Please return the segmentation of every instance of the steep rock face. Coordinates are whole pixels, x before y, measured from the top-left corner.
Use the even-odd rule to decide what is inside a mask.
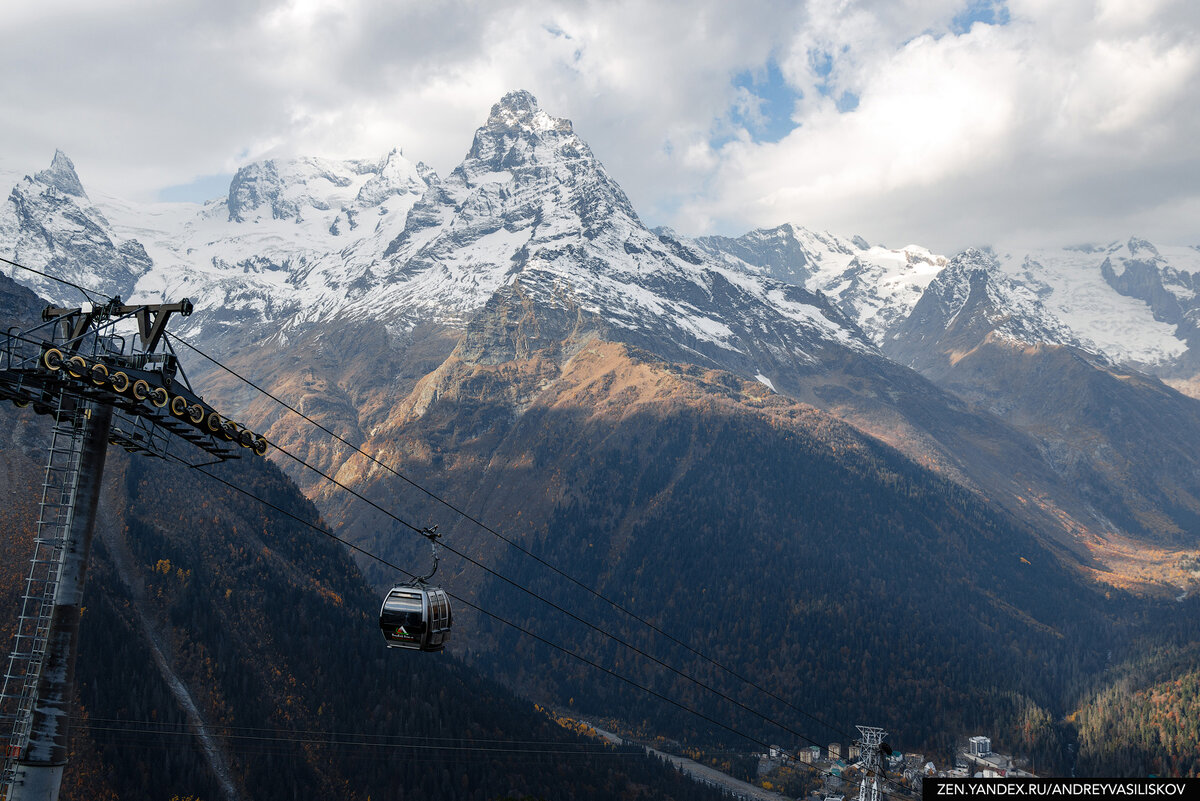
[[[732,265],[751,272],[763,273],[826,295],[846,316],[855,321],[876,345],[882,345],[889,329],[909,312],[929,283],[947,263],[946,259],[914,244],[899,250],[870,245],[859,237],[844,239],[825,233],[818,233],[788,224],[772,229],[759,229],[736,239],[724,237],[701,237],[695,241],[698,247]]]
[[[1002,272],[1037,296],[1043,311],[1053,316],[1071,336],[1059,338],[1058,344],[1078,344],[1116,364],[1165,377],[1189,373],[1189,347],[1183,328],[1169,321],[1146,300],[1120,288],[1109,278],[1116,264],[1119,271],[1130,255],[1129,244],[1114,243],[1103,247],[1082,246],[1064,249],[1035,251],[1024,255],[1006,254],[999,257]],[[1193,248],[1164,248],[1171,258],[1162,257],[1155,269],[1167,274],[1192,264],[1200,270],[1200,255]],[[1133,249],[1140,251],[1154,247],[1135,239]]]
[[[736,238],[716,236],[704,236],[696,239],[697,246],[716,256],[730,256],[765,272],[778,279],[803,286],[819,272],[826,261],[843,261],[854,257],[856,248],[852,242],[846,242],[828,234],[819,234],[785,224],[772,229],[759,229]]]
[[[1177,375],[1190,375],[1200,368],[1200,252],[1174,252],[1174,261],[1192,269],[1178,268],[1152,244],[1144,240],[1132,238],[1121,248],[1112,248],[1101,265],[1101,272],[1107,283],[1122,295],[1144,301],[1150,307],[1156,321],[1174,326],[1177,337],[1187,342],[1189,350],[1178,362],[1172,372]]]
[[[1198,370],[1192,346],[1196,328],[1196,275],[1200,275],[1200,250],[1194,247],[1159,247],[1135,237],[1124,243],[1003,253],[959,254],[954,270],[941,277],[951,260],[913,244],[897,251],[786,224],[773,229],[756,230],[738,238],[700,237],[695,246],[742,270],[768,274],[824,294],[887,352],[927,289],[942,297],[953,285],[964,288],[968,281],[964,262],[986,261],[990,290],[1011,316],[1011,327],[1033,329],[1017,334],[1031,340],[1079,345],[1118,364],[1166,377],[1188,379]],[[917,317],[929,313],[928,302]],[[911,323],[904,334],[914,333]]]
[[[35,175],[34,180],[48,187],[52,187],[62,194],[73,196],[85,200],[87,196],[75,170],[73,162],[60,150],[56,150],[50,168],[39,172]]]
[[[120,239],[104,215],[89,200],[69,158],[60,151],[56,151],[51,167],[17,183],[0,209],[0,252],[11,259],[104,294],[128,297],[137,279],[150,270],[151,261],[142,245],[134,239]],[[16,280],[35,289],[43,296],[64,305],[76,305],[85,298],[78,291],[40,276],[22,272]]]
[[[884,343],[885,352],[894,360],[930,375],[944,360],[946,350],[970,348],[989,332],[1015,342],[1082,345],[1071,330],[1045,309],[1035,291],[1004,273],[994,255],[972,248],[954,257],[949,264],[929,285],[908,316],[895,327]]]
[[[527,92],[514,92],[494,106],[486,125],[479,129],[464,162],[413,207],[405,229],[384,251],[389,263],[374,270],[379,279],[392,279],[390,285],[368,295],[378,309],[393,309],[396,317],[421,311],[450,324],[464,324],[496,292],[519,281],[522,292],[542,303],[577,306],[605,321],[606,335],[667,356],[723,365],[748,376],[773,374],[782,367],[815,362],[823,350],[847,347],[868,353],[874,350],[850,321],[812,293],[767,279],[758,279],[725,268],[669,235],[652,233],[641,223],[626,197],[566,120],[550,117]]]

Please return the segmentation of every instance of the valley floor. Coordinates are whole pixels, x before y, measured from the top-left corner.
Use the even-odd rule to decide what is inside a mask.
[[[642,746],[647,753],[663,759],[690,776],[698,782],[719,788],[733,793],[736,798],[757,801],[786,801],[787,797],[779,793],[768,791],[692,760],[662,752],[647,746]],[[619,735],[601,728],[590,721],[582,721],[600,737],[616,745],[622,745],[627,741]]]

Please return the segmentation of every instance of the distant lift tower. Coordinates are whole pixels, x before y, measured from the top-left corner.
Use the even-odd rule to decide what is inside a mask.
[[[861,749],[860,764],[862,771],[862,777],[859,790],[858,801],[881,801],[882,797],[880,788],[882,772],[881,746],[886,747],[883,740],[887,733],[882,728],[861,726],[856,726],[860,734],[860,741]]]
[[[213,463],[240,456],[244,449],[262,455],[268,450],[265,439],[218,414],[193,392],[164,333],[171,314],[190,315],[193,304],[124,305],[119,297],[100,303],[86,303],[77,308],[48,307],[43,313],[43,322],[24,331],[11,330],[0,336],[0,398],[52,417],[53,425],[42,485],[34,548],[10,658],[0,693],[0,717],[9,728],[0,777],[0,799],[7,801],[56,801],[68,754],[69,720],[82,598],[108,442],[134,452],[192,463],[198,448]]]

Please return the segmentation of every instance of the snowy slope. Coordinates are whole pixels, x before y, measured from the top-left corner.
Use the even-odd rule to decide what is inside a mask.
[[[760,273],[755,274],[644,226],[624,194],[566,120],[550,116],[525,92],[512,92],[494,106],[462,163],[443,181],[395,151],[376,161],[274,160],[246,165],[233,179],[226,197],[203,204],[138,204],[104,196],[92,207],[64,155],[26,191],[70,200],[73,218],[92,220],[90,243],[70,238],[62,224],[43,238],[73,254],[79,263],[101,263],[110,274],[72,272],[86,284],[147,301],[191,297],[198,311],[179,327],[191,335],[258,337],[347,320],[376,321],[401,334],[424,322],[463,328],[500,290],[513,291],[542,308],[573,309],[601,333],[673,359],[721,366],[768,380],[796,367],[816,368],[831,349],[882,356],[846,315],[820,295]],[[29,250],[56,211],[44,200],[37,215],[13,216],[0,239],[17,242],[34,266],[48,263],[46,255]],[[140,253],[132,272],[111,260],[96,262],[98,242]]]
[[[136,287],[141,298],[190,296],[206,314],[197,317],[194,325],[216,322],[283,322],[299,317],[330,315],[343,306],[370,264],[356,263],[349,253],[378,251],[403,227],[408,211],[436,176],[422,164],[413,164],[395,150],[377,161],[333,161],[312,158],[254,163],[238,170],[226,198],[203,204],[131,204],[109,196],[102,200],[116,229],[144,243],[156,266]]]
[[[736,268],[758,274],[769,274],[826,295],[879,345],[889,351],[902,326],[909,336],[920,326],[903,325],[926,292],[932,293],[931,305],[942,307],[944,324],[952,324],[957,310],[946,305],[965,302],[972,277],[983,281],[993,306],[1004,313],[995,315],[996,334],[1018,341],[1074,345],[1101,355],[1113,363],[1161,373],[1188,372],[1195,357],[1189,354],[1189,342],[1200,347],[1200,251],[1193,247],[1157,247],[1140,239],[1100,246],[995,253],[970,250],[950,260],[915,245],[893,250],[825,233],[817,233],[789,224],[774,229],[753,231],[739,238],[702,237],[694,244]]]
[[[873,354],[875,349],[847,319],[811,293],[775,280],[731,268],[667,236],[647,230],[626,197],[567,121],[547,115],[527,92],[513,92],[495,106],[464,161],[443,182],[431,188],[412,209],[405,230],[383,250],[387,261],[372,268],[381,282],[355,305],[385,310],[392,318],[417,313],[448,322],[464,320],[502,286],[519,283],[522,291],[546,305],[572,305],[603,320],[617,335],[661,353],[683,351],[722,363],[736,354],[744,366],[774,349],[792,359],[812,361],[812,353],[824,346],[848,347]]]
[[[1055,318],[1065,333],[1058,341],[1078,344],[1088,350],[1102,354],[1115,363],[1154,369],[1168,364],[1187,350],[1187,343],[1176,335],[1177,325],[1155,319],[1154,310],[1143,300],[1122,294],[1105,279],[1103,263],[1110,259],[1122,270],[1129,253],[1126,244],[1100,250],[1088,249],[1041,250],[1021,255],[1005,254],[998,258],[998,277],[1009,295],[1017,294],[1017,288],[1038,307],[1039,313]],[[1200,253],[1172,252],[1174,263],[1191,265],[1200,272]]]
[[[525,92],[513,92],[496,104],[461,164],[443,181],[396,150],[377,160],[334,161],[314,158],[257,162],[238,170],[224,199],[201,203],[138,204],[107,196],[89,197],[65,154],[57,153],[49,169],[15,181],[0,214],[0,246],[6,254],[104,292],[147,300],[193,298],[199,313],[184,324],[193,333],[262,324],[277,332],[345,317],[381,322],[400,333],[426,321],[462,328],[499,289],[516,285],[539,300],[578,307],[637,344],[704,361],[739,360],[740,370],[770,378],[769,362],[781,355],[811,364],[825,345],[876,353],[894,337],[928,291],[938,307],[962,298],[973,276],[983,279],[994,305],[997,333],[1015,339],[1077,345],[1119,363],[1168,375],[1192,375],[1200,363],[1200,250],[1158,247],[1137,238],[1105,246],[958,257],[952,271],[949,260],[917,245],[891,249],[787,224],[738,236],[686,240],[667,230],[649,231],[569,121],[550,116]],[[19,279],[60,302],[75,302],[75,293],[27,276]]]
[[[73,170],[56,167],[43,177],[44,191],[74,198],[94,219],[94,240],[122,241],[145,252],[131,274],[107,264],[117,281],[75,271],[88,285],[132,291],[142,300],[192,298],[198,312],[179,327],[194,335],[260,336],[342,319],[378,321],[400,334],[426,321],[463,328],[500,289],[513,288],[543,308],[576,309],[607,335],[671,358],[723,366],[770,379],[786,366],[817,366],[828,348],[881,356],[851,321],[823,298],[802,288],[739,269],[643,225],[624,194],[566,120],[547,115],[527,92],[512,92],[495,105],[461,164],[443,181],[395,151],[377,161],[332,161],[310,158],[249,164],[235,175],[226,198],[202,204],[138,204],[102,197],[103,213],[88,204]],[[36,239],[41,219],[54,216],[44,207],[40,216],[13,221],[0,236],[23,244]],[[83,263],[96,254],[89,243],[74,241],[69,249]],[[31,263],[47,264],[41,253],[31,255]],[[48,240],[61,240],[61,226]]]
[[[137,241],[117,236],[105,216],[91,201],[84,190],[69,158],[58,150],[49,168],[18,180],[0,208],[0,254],[7,258],[107,295],[129,296],[136,281],[151,269],[151,260]],[[42,296],[60,304],[76,304],[84,299],[77,290],[27,272],[18,272],[13,277]]]
[[[859,237],[846,239],[827,233],[818,233],[792,224],[785,224],[773,229],[758,229],[736,239],[724,237],[702,237],[695,241],[698,247],[738,269],[771,276],[825,295],[857,323],[877,345],[883,343],[886,331],[909,313],[925,289],[947,262],[946,258],[917,245],[896,249],[870,245]]]
[[[978,338],[990,333],[1009,341],[1030,344],[1042,342],[1069,345],[1095,351],[1093,343],[1086,341],[1043,303],[1039,284],[1017,279],[1002,270],[1000,263],[992,252],[969,249],[955,256],[929,285],[908,317],[888,334],[885,350],[904,364],[917,364],[930,354],[923,352],[921,343],[942,343],[944,332],[971,330]]]

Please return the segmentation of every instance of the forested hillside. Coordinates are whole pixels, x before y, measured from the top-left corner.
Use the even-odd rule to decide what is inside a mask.
[[[119,480],[128,498],[124,528],[106,528],[97,549],[80,658],[82,733],[98,749],[107,784],[123,799],[168,797],[174,793],[221,797],[177,699],[154,664],[166,662],[189,692],[228,764],[231,783],[245,798],[378,797],[491,799],[507,794],[568,798],[706,797],[699,787],[643,759],[571,737],[530,706],[445,654],[426,655],[385,650],[377,629],[378,594],[366,587],[340,545],[186,469],[139,459],[127,461]],[[273,466],[239,461],[222,469],[223,478],[303,519],[315,522],[315,513]],[[95,798],[93,786],[80,783],[71,798]]]
[[[1182,615],[1163,608],[1147,610],[1145,630],[1128,658],[1118,661],[1095,682],[1094,689],[1082,697],[1070,720],[1079,731],[1080,749],[1079,775],[1099,774],[1139,777],[1148,773],[1167,776],[1200,776],[1200,672],[1195,668],[1200,655],[1197,645],[1200,640],[1200,599],[1190,598],[1180,604]]]

